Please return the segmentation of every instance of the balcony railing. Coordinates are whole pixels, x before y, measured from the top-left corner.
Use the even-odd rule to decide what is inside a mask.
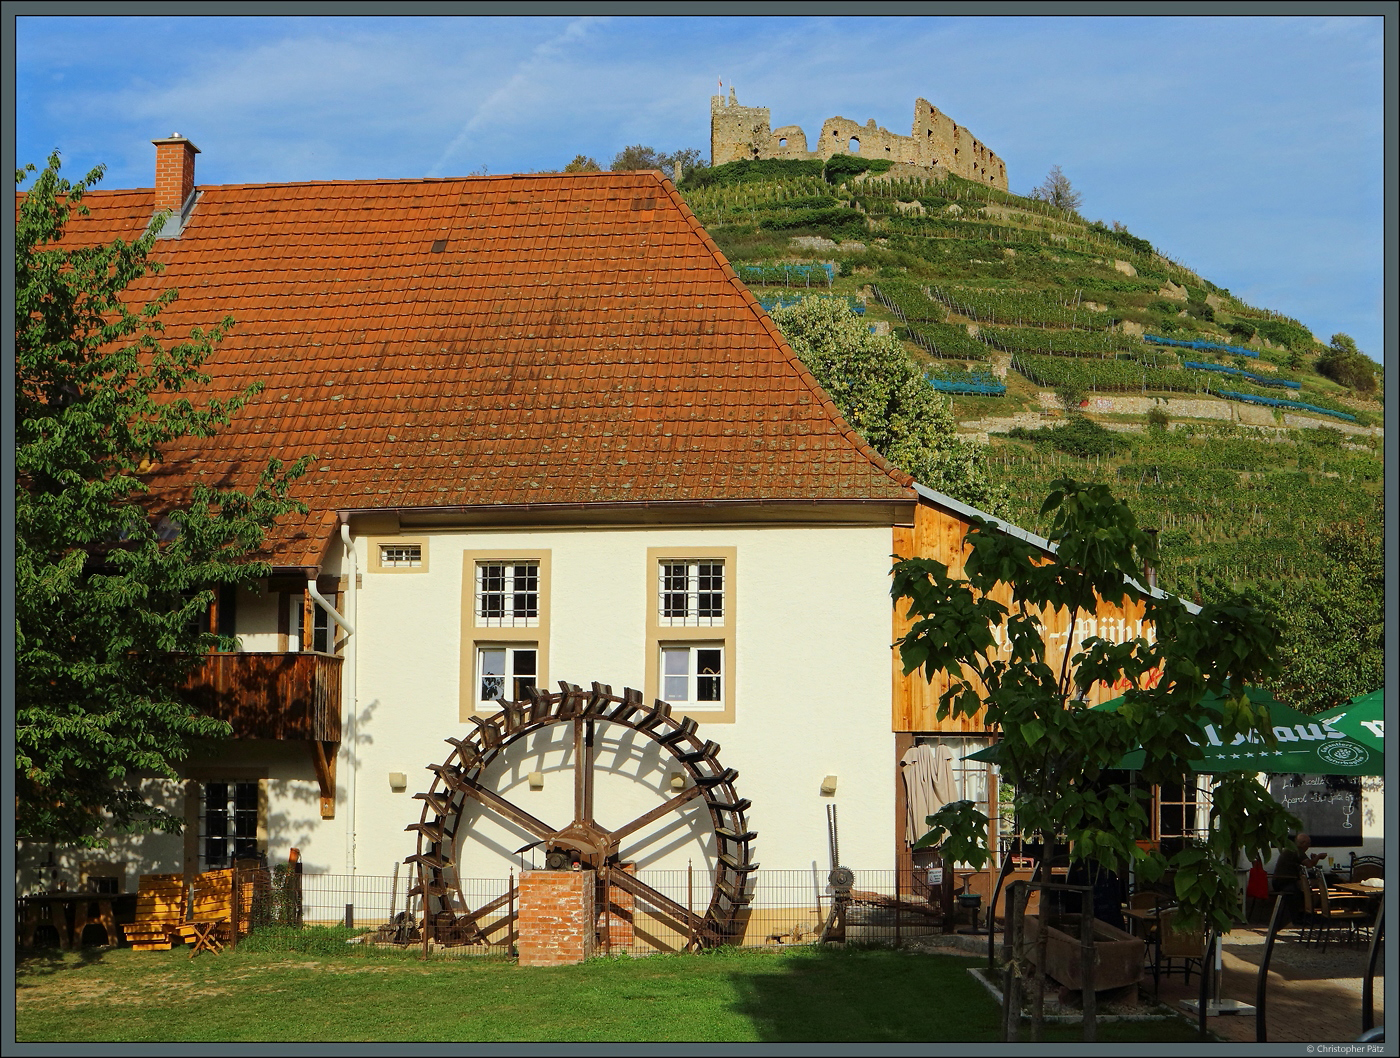
[[[206,714],[228,721],[232,726],[234,739],[314,740],[339,743],[341,736],[341,657],[315,652],[287,653],[210,653],[189,681],[190,702]]]

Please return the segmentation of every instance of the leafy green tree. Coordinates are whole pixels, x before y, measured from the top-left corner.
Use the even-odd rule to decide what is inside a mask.
[[[1236,599],[1207,605],[1194,615],[1179,599],[1147,597],[1128,580],[1156,559],[1156,543],[1105,485],[1084,485],[1062,478],[1040,509],[1053,520],[1047,535],[1057,552],[1048,560],[1034,545],[978,521],[969,533],[965,580],[951,577],[942,562],[911,558],[895,564],[892,594],[897,607],[906,601],[913,626],[898,644],[905,673],[922,669],[930,679],[941,669],[950,674],[949,690],[940,698],[939,718],[971,716],[984,707],[987,725],[1001,729],[998,762],[1003,780],[1015,788],[1017,820],[1024,834],[1066,835],[1074,859],[1134,865],[1141,876],[1154,880],[1170,867],[1184,918],[1227,928],[1238,905],[1237,856],[1266,856],[1287,839],[1287,815],[1252,775],[1217,776],[1206,837],[1170,856],[1138,847],[1135,840],[1149,833],[1147,790],[1106,785],[1103,775],[1138,746],[1146,752],[1141,776],[1150,784],[1179,783],[1195,756],[1190,739],[1211,716],[1200,703],[1208,691],[1225,696],[1223,726],[1227,736],[1255,729],[1272,741],[1267,711],[1257,709],[1240,691],[1273,674],[1278,631],[1266,614]],[[1096,613],[1099,600],[1116,604],[1141,602],[1156,637],[1115,644],[1094,636],[1054,657],[1040,615],[1066,610],[1071,645],[1083,620]],[[1078,708],[1075,700],[1099,683],[1122,680],[1148,689],[1128,691],[1116,712]],[[964,851],[986,841],[985,822],[951,811],[937,820]],[[998,585],[1010,586],[1009,607],[991,597]]]
[[[596,160],[589,156],[579,154],[565,166],[564,172],[598,172],[602,171]]]
[[[1277,697],[1307,713],[1321,712],[1381,686],[1384,680],[1384,549],[1379,528],[1384,522],[1379,500],[1372,520],[1323,525],[1316,541],[1324,560],[1321,579],[1289,582],[1276,597],[1274,605],[1283,630],[1280,654],[1282,670],[1272,686]]]
[[[250,583],[268,568],[250,560],[277,516],[303,508],[286,494],[307,460],[286,468],[274,460],[250,494],[195,485],[177,506],[146,483],[170,441],[214,435],[260,386],[227,399],[191,400],[187,393],[209,379],[200,369],[232,320],[174,342],[163,339],[159,314],[177,295],[168,289],[147,305],[130,305],[123,293],[132,282],[161,268],[149,258],[154,230],[133,243],[65,247],[63,235],[72,215],[84,216],[83,193],[101,177],[100,167],[74,185],[62,178],[56,153],[21,198],[16,235],[16,549],[16,831],[19,838],[95,844],[101,828],[179,830],[182,820],[144,802],[125,779],[173,775],[189,739],[223,737],[229,725],[197,714],[180,700],[179,690],[200,653],[234,643],[201,627],[217,588]],[[30,165],[16,175],[21,185],[37,170]]]
[[[1054,165],[1044,182],[1031,191],[1029,197],[1043,201],[1056,208],[1069,213],[1077,212],[1082,203],[1082,194],[1073,188],[1072,184],[1059,165]]]
[[[681,166],[683,173],[704,166],[700,151],[694,148],[682,149],[670,153],[660,152],[649,146],[635,145],[624,148],[615,156],[610,166],[610,171],[630,171],[652,169],[660,170],[668,179],[674,179],[677,164]]]
[[[831,397],[849,424],[879,453],[925,485],[1001,517],[1009,507],[1004,487],[992,483],[982,448],[958,438],[949,400],[928,384],[895,337],[871,335],[867,324],[851,312],[845,299],[809,296],[793,306],[774,309],[771,315],[787,341]]]
[[[1317,360],[1316,367],[1319,373],[1335,381],[1368,395],[1375,391],[1377,387],[1375,372],[1377,366],[1358,349],[1354,340],[1344,332],[1333,335],[1328,347]]]

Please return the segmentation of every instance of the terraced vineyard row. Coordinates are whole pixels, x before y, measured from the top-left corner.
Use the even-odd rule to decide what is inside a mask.
[[[1040,356],[1018,353],[1012,356],[1012,367],[1037,385],[1054,388],[1068,385],[1088,391],[1146,392],[1150,390],[1177,392],[1203,393],[1210,391],[1212,380],[1208,372],[1153,366],[1128,360],[1079,358],[1066,356]]]
[[[931,285],[928,290],[933,297],[961,315],[979,322],[1019,326],[1032,325],[1091,328],[1108,326],[1114,321],[1107,313],[1086,308],[1081,298],[1073,296],[1062,299],[1046,292],[1031,290],[1009,290]]]
[[[1030,328],[983,327],[979,329],[979,338],[1006,352],[1039,355],[1113,359],[1122,354],[1130,354],[1144,363],[1152,363],[1154,367],[1179,364],[1179,358],[1173,355],[1154,354],[1139,340],[1116,332]]]

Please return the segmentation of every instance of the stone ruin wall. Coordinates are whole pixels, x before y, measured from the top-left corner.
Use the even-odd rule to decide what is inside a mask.
[[[723,95],[711,96],[711,166],[742,160],[771,159],[826,160],[837,154],[850,154],[869,159],[881,158],[929,170],[940,180],[947,172],[1005,190],[1008,186],[1004,161],[962,127],[923,98],[916,99],[911,136],[895,135],[872,120],[863,125],[838,116],[824,122],[814,150],[810,147],[803,129],[794,125],[771,129],[769,108],[739,106],[733,87],[727,99]],[[859,145],[857,151],[851,148],[852,139]]]

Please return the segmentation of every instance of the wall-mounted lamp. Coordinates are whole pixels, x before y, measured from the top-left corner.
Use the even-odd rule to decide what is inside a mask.
[[[528,785],[531,790],[542,790],[544,783],[544,776],[542,771],[533,771],[528,774]]]
[[[825,796],[831,796],[835,794],[837,787],[837,775],[827,775],[822,781],[820,787],[821,794]]]
[[[669,782],[671,788],[675,790],[680,790],[684,788],[685,784],[685,776],[680,773],[672,773]]]
[[[393,792],[403,792],[407,786],[407,777],[405,773],[401,772],[389,772],[389,784]]]

